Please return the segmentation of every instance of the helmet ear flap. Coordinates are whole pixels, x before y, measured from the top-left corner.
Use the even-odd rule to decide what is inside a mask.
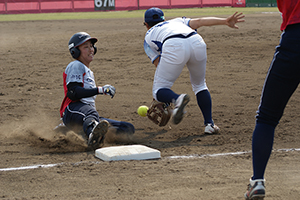
[[[79,49],[75,47],[76,48],[72,48],[70,51],[71,54],[74,59],[76,59],[80,56],[80,52],[81,53]]]

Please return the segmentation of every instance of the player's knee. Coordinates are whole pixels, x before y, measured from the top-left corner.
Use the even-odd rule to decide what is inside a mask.
[[[257,123],[268,124],[274,127],[276,127],[279,123],[279,119],[273,116],[266,115],[261,113],[258,113],[257,117],[256,115],[256,121]]]
[[[97,121],[98,122],[100,121],[96,118],[90,117],[88,118],[86,118],[83,123],[83,129],[84,133],[88,136],[91,132]]]

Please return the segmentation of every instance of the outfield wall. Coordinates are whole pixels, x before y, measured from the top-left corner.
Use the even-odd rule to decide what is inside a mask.
[[[246,6],[249,7],[277,7],[277,0],[247,0],[246,2]]]
[[[132,10],[147,9],[154,6],[159,7],[163,9],[179,8],[204,7],[220,7],[224,6],[239,7],[245,7],[245,0],[0,0],[0,14],[11,14],[34,13],[44,13],[67,12],[85,12],[113,10]]]

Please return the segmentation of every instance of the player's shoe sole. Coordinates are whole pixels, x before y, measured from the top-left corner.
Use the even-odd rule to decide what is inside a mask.
[[[261,179],[257,180],[251,180],[250,178],[250,183],[248,187],[248,189],[244,196],[246,200],[263,200],[265,196],[265,188],[264,184],[265,180]]]
[[[93,129],[92,132],[89,137],[88,142],[88,147],[94,149],[99,148],[102,144],[104,140],[106,134],[108,130],[109,122],[105,120],[101,120]]]
[[[182,121],[184,113],[184,109],[187,104],[189,103],[190,99],[189,95],[185,94],[181,94],[176,101],[175,107],[173,111],[173,113],[172,120],[174,124],[178,124]]]
[[[249,198],[245,197],[246,200],[264,200],[264,197],[255,197]]]

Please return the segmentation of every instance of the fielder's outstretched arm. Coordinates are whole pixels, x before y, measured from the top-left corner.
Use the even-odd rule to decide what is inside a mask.
[[[235,24],[237,23],[246,21],[243,18],[246,16],[241,13],[235,12],[233,15],[226,18],[211,17],[207,17],[191,19],[189,23],[190,27],[193,29],[197,29],[202,26],[207,26],[222,25],[226,25],[230,27],[231,28],[236,28],[237,30],[238,26]]]

